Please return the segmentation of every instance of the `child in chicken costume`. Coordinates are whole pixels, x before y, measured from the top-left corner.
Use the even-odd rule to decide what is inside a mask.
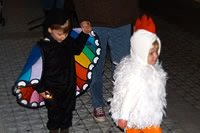
[[[135,31],[130,40],[131,44],[130,55],[123,58],[119,64],[118,64],[114,73],[114,80],[113,97],[111,101],[111,106],[110,110],[111,116],[114,121],[116,125],[123,129],[128,133],[162,133],[162,129],[160,127],[164,114],[165,116],[166,100],[166,89],[165,91],[166,84],[167,74],[159,63],[158,58],[160,53],[161,45],[160,39],[158,37],[155,33],[156,29],[153,20],[145,15],[140,19],[137,19],[134,29]]]

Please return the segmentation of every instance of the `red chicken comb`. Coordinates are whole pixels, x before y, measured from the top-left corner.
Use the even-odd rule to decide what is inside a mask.
[[[136,31],[140,29],[143,29],[153,33],[156,33],[156,29],[155,24],[150,16],[149,19],[145,13],[140,20],[140,18],[139,17],[136,21],[136,23],[134,27],[134,31]]]

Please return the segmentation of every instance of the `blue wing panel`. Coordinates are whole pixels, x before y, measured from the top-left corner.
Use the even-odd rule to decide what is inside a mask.
[[[27,76],[30,76],[31,70],[32,65],[35,64],[36,61],[40,58],[41,54],[41,52],[39,46],[36,44],[33,48],[26,62],[26,64],[25,64],[21,74],[20,75],[18,79],[18,81],[21,79],[26,79],[27,80],[31,78]]]
[[[28,70],[21,75],[20,76],[18,80],[19,81],[23,80],[28,81],[30,80],[31,74],[32,70],[31,72],[31,66]]]
[[[77,38],[79,34],[76,32],[72,30],[72,32],[70,34],[71,37],[76,38]]]
[[[95,42],[95,38],[93,37],[89,37],[87,41],[91,43],[89,44],[91,44],[96,47],[96,44],[93,42]]]

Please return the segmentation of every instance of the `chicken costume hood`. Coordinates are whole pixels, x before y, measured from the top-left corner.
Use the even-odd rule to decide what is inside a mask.
[[[139,19],[137,19],[135,27],[135,31],[131,38],[131,47],[130,52],[132,57],[134,58],[140,63],[144,65],[148,65],[147,60],[149,52],[149,51],[152,47],[153,42],[157,40],[157,41],[159,44],[158,56],[160,54],[161,44],[160,40],[156,34],[154,33],[156,32],[155,25],[151,18],[148,19],[146,15],[144,15],[141,20]]]

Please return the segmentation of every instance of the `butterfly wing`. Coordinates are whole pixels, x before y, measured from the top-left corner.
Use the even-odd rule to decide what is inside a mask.
[[[76,55],[75,58],[76,75],[77,85],[77,91],[76,96],[80,96],[82,94],[88,89],[92,79],[92,71],[96,64],[97,64],[100,54],[101,49],[99,44],[99,40],[98,37],[94,31],[91,31],[90,36],[87,41],[83,50],[80,55]],[[76,38],[81,31],[81,28],[76,28],[72,30],[71,36],[74,38]]]
[[[38,108],[44,106],[44,100],[34,89],[34,88],[39,81],[41,77],[42,69],[42,61],[40,49],[37,44],[35,44],[25,64],[23,69],[14,86],[12,92],[13,90],[13,93],[16,97],[19,104],[25,107],[32,108]]]
[[[43,97],[40,96],[34,89],[34,88],[40,80],[42,72],[42,61],[41,52],[39,47],[36,43],[32,50],[20,75],[14,86],[12,91],[13,93],[16,97],[19,104],[25,107],[32,108],[37,108],[42,107],[45,105]],[[90,32],[90,36],[87,41],[83,50],[80,55],[75,56],[76,77],[77,81],[77,91],[76,96],[79,96],[85,92],[88,88],[90,84],[92,77],[92,71],[96,64],[99,58],[100,54],[100,47],[98,37],[94,31]],[[81,32],[81,28],[76,28],[71,32],[70,36],[74,38],[76,38],[79,34]]]

